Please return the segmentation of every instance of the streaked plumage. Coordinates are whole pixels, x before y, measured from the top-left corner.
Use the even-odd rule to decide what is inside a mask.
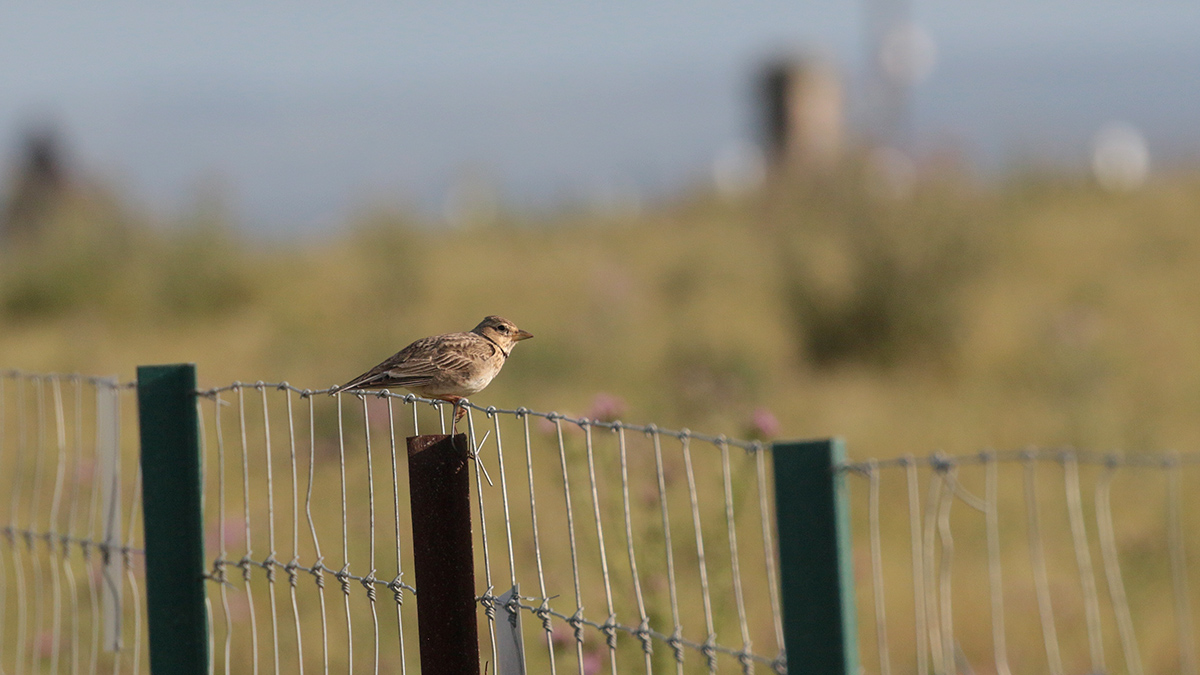
[[[499,372],[516,343],[533,336],[502,317],[489,315],[471,331],[432,336],[415,341],[373,368],[334,390],[402,388],[421,396],[455,403],[482,390]]]

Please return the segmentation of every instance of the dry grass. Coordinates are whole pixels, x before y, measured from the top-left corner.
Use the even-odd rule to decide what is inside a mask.
[[[741,435],[751,433],[751,414],[763,406],[780,418],[780,438],[842,435],[855,458],[1069,444],[1102,451],[1191,450],[1200,444],[1195,412],[1200,401],[1200,177],[1177,172],[1129,194],[1108,194],[1083,181],[1035,175],[984,188],[961,180],[932,179],[907,200],[880,199],[846,175],[804,188],[780,187],[734,202],[699,194],[636,216],[577,213],[444,231],[399,214],[376,213],[316,242],[252,243],[201,217],[163,227],[91,197],[63,207],[55,233],[44,242],[5,251],[0,262],[0,359],[7,368],[115,373],[128,380],[137,364],[195,361],[205,384],[278,379],[315,387],[343,381],[420,335],[469,328],[485,314],[501,313],[535,334],[477,403],[586,413],[598,392],[624,398],[630,419]],[[986,612],[969,591],[963,596],[964,650],[988,654]],[[1133,507],[1117,524],[1119,537],[1132,537],[1160,514]],[[1144,611],[1146,653],[1170,623],[1165,603],[1161,615]],[[887,530],[887,550],[906,561],[907,532]],[[1162,575],[1133,572],[1131,586],[1161,592]],[[1146,660],[1153,672],[1170,672],[1173,660],[1155,654]],[[1038,643],[1020,643],[1021,658],[1037,664]]]

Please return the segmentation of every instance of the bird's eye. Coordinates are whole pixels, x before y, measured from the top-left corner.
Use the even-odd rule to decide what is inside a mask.
[[[510,330],[509,326],[504,325],[500,325],[498,328],[499,331],[504,332],[509,332]]]

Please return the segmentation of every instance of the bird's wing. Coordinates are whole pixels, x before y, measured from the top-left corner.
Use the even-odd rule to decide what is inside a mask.
[[[471,333],[453,333],[424,338],[411,344],[365,373],[341,386],[338,390],[365,388],[410,387],[428,385],[437,377],[454,377],[456,373],[466,376],[485,358],[491,355],[495,348],[489,341]]]

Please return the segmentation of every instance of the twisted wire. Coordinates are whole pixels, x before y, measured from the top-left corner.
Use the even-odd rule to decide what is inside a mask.
[[[660,434],[656,427],[645,433],[651,438],[655,462],[656,482],[664,540],[665,555],[667,570],[667,579],[673,631],[667,642],[671,648],[675,659],[677,675],[683,675],[684,653],[681,638],[682,629],[679,608],[673,545],[670,522]],[[757,455],[761,458],[762,452]]]
[[[373,672],[378,673],[380,664],[379,655],[379,625],[376,603],[375,579],[376,565],[375,523],[375,507],[373,457],[370,429],[370,413],[365,395],[358,395],[362,405],[366,463],[367,472],[369,544],[369,559],[370,571],[362,583],[365,588],[372,616],[374,658],[373,663]]]
[[[292,610],[297,652],[297,672],[302,675],[304,671],[304,658],[302,632],[297,595],[299,572],[297,566],[299,562],[299,538],[298,485],[296,466],[296,439],[294,413],[292,395],[284,389],[285,396],[288,436],[288,448],[292,509],[292,557],[284,568],[288,576],[290,601]]]
[[[276,552],[273,474],[271,427],[267,395],[267,388],[261,380],[253,385],[260,395],[261,403],[261,414],[263,422],[263,435],[267,494],[268,554],[264,562],[268,586],[267,590],[270,610],[272,642],[272,660],[273,672],[278,675],[279,671],[279,637],[277,603],[275,589],[277,559]]]
[[[562,427],[562,418],[555,416],[550,418],[555,427],[561,467],[571,561],[573,585],[576,608],[575,613],[568,618],[564,617],[574,630],[575,643],[578,669],[581,675],[584,671],[583,637],[582,628],[582,611],[583,611],[574,520]]]
[[[349,547],[347,509],[347,496],[345,462],[345,443],[342,393],[338,391],[335,395],[337,415],[337,435],[340,489],[341,499],[340,503],[341,515],[341,532],[343,559],[343,567],[334,575],[340,583],[343,594],[343,604],[346,623],[347,667],[347,673],[354,673],[353,627],[350,606],[350,587],[348,579],[348,572],[350,563],[348,551]]]
[[[251,556],[252,552],[249,475],[249,450],[247,435],[244,389],[242,383],[234,383],[234,391],[237,397],[242,471],[245,553],[238,564],[242,570],[250,624],[251,646],[253,674],[258,675],[259,661],[258,636],[254,598],[250,584],[252,563]]]
[[[397,447],[394,414],[391,397],[386,399],[388,418],[389,440],[393,492],[396,574],[392,581],[387,586],[392,592],[395,603],[401,674],[406,673],[406,665],[402,608],[404,602],[402,580],[401,535],[399,485],[397,462]],[[416,433],[414,420],[414,434]]]
[[[648,631],[648,617],[636,559],[630,503],[626,440],[624,430],[618,428],[616,432],[619,446],[621,483],[626,545],[631,577],[633,584],[637,609],[640,620],[638,628],[634,634],[641,642],[645,667],[648,674],[652,671],[652,662],[653,646]]]
[[[527,474],[533,548],[540,595],[543,599],[547,597],[537,516],[536,491],[534,485],[534,479],[529,417],[521,408],[517,414],[522,423],[524,435],[525,455]],[[551,671],[551,675],[556,675],[557,669],[552,634],[551,616],[544,601],[535,613],[541,621],[545,635],[545,639]],[[514,593],[514,599],[519,600]]]
[[[477,440],[473,414],[467,410],[468,436],[474,461],[480,537],[483,556],[486,590],[483,596],[486,600],[484,605],[487,618],[488,630],[493,662],[499,663],[499,658],[496,629],[491,562],[484,498],[483,477],[486,473],[481,455],[482,445],[487,440],[487,434],[482,441]],[[457,415],[457,410],[452,408],[451,415]],[[492,485],[489,477],[488,484]]]
[[[305,511],[316,559],[312,567],[306,570],[313,576],[317,587],[321,622],[323,675],[329,674],[328,624],[326,602],[324,592],[324,566],[319,539],[312,511],[312,498],[316,457],[316,430],[313,395],[312,390],[304,389],[299,392],[301,399],[308,402],[309,460],[305,506]]]

